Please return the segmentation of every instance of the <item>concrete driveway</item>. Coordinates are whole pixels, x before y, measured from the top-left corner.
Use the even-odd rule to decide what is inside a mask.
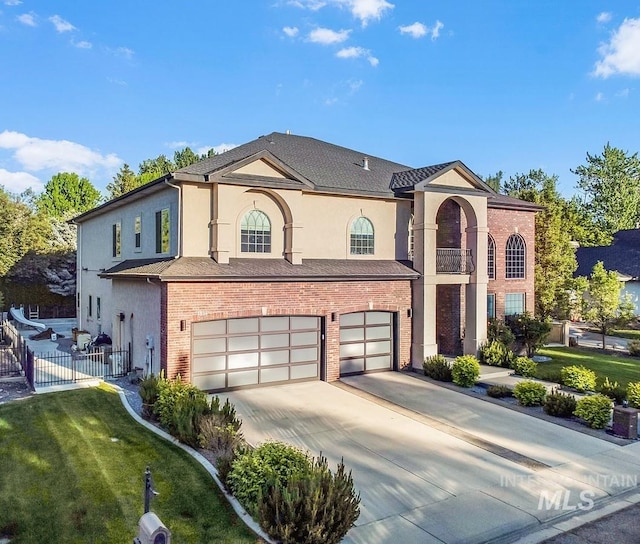
[[[623,447],[434,385],[409,374],[391,372],[346,378],[337,384],[313,382],[243,390],[225,394],[235,405],[243,423],[245,437],[254,444],[270,439],[282,440],[308,450],[313,455],[323,452],[333,469],[343,457],[361,495],[361,516],[343,542],[370,544],[390,542],[415,543],[476,543],[497,540],[508,542],[545,526],[549,537],[565,517],[586,511],[611,497],[635,491],[640,477],[640,442]]]

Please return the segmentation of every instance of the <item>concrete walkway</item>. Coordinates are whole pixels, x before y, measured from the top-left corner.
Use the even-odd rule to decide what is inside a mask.
[[[553,524],[565,521],[567,516],[575,515],[579,506],[587,510],[590,506],[637,490],[640,468],[640,442],[623,447],[452,391],[403,373],[391,372],[346,378],[337,386],[318,381],[226,393],[242,418],[245,436],[253,444],[274,438],[300,446],[315,455],[322,451],[333,468],[342,457],[352,472],[362,499],[360,517],[344,543],[470,543],[496,541],[511,542],[530,532],[545,528],[547,537],[560,532]]]

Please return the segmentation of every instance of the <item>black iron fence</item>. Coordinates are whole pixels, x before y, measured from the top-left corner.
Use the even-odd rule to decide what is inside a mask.
[[[474,269],[471,250],[470,249],[450,248],[436,248],[436,273],[441,274],[468,274],[472,273]]]
[[[35,353],[29,349],[23,338],[11,323],[4,321],[2,327],[3,346],[0,350],[0,376],[4,368],[2,351],[6,352],[6,367],[19,375],[24,375],[32,388],[76,383],[99,379],[108,379],[126,376],[131,370],[130,344],[128,349],[115,350],[108,346],[101,346],[82,351],[73,351],[69,353],[59,351],[48,353]]]

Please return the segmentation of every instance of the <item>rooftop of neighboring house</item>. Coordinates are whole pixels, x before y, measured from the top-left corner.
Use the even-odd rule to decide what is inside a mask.
[[[585,247],[578,248],[576,254],[578,265],[575,275],[586,276],[590,275],[594,265],[601,260],[606,270],[615,270],[620,274],[634,280],[640,278],[640,229],[629,229],[619,231],[615,233],[611,244],[607,246]]]

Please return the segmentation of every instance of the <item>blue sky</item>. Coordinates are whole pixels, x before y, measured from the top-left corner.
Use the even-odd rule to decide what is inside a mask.
[[[482,177],[503,170],[507,176],[537,168],[559,176],[561,191],[568,196],[575,192],[576,176],[569,170],[585,163],[586,153],[599,154],[607,142],[633,153],[640,151],[640,1],[408,0],[164,0],[104,1],[0,0],[0,184],[15,193],[30,187],[38,190],[58,171],[73,171],[88,177],[101,191],[125,161],[135,169],[141,161],[188,145],[197,150],[223,149],[275,131],[309,136],[416,167],[459,159]]]

